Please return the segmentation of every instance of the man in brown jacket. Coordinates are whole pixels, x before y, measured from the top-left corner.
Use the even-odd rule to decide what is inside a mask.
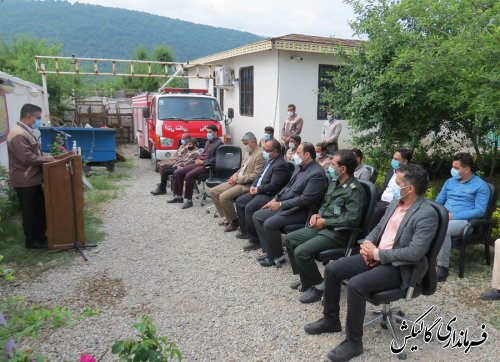
[[[14,188],[19,198],[22,214],[22,219],[25,238],[25,244],[26,248],[34,248],[39,249],[47,246],[44,196],[42,186],[43,181],[42,164],[54,160],[52,156],[43,156],[40,150],[39,145],[34,135],[34,130],[40,127],[42,109],[36,105],[26,104],[21,108],[20,120],[8,136],[7,141],[8,150],[10,183]]]
[[[265,162],[261,149],[258,145],[256,137],[252,132],[247,132],[241,140],[244,144],[244,148],[247,154],[239,170],[230,177],[228,181],[215,187],[210,190],[210,195],[221,217],[226,217],[219,225],[226,226],[224,232],[230,232],[235,230],[239,227],[237,216],[233,202],[238,197],[248,192],[252,183],[260,174],[264,166]]]

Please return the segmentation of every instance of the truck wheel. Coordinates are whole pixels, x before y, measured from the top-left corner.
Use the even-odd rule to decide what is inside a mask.
[[[151,162],[153,167],[155,171],[155,172],[159,172],[157,165],[158,162],[156,156],[156,151],[154,147],[155,146],[152,146],[151,151]]]
[[[151,157],[150,153],[146,150],[140,146],[138,146],[138,154],[140,159],[145,159]]]

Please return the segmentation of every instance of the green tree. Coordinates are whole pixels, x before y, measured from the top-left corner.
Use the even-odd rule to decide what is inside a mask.
[[[50,43],[46,41],[20,35],[8,43],[0,36],[0,69],[5,72],[30,82],[41,85],[41,76],[35,72],[34,59],[34,55],[49,55],[47,56],[61,55],[63,51],[62,45],[56,42]],[[66,109],[65,102],[69,97],[74,96],[79,99],[87,94],[87,88],[80,78],[74,77],[51,75],[47,75],[47,85],[49,96],[49,105],[51,114],[58,117],[62,117],[65,109]]]
[[[354,140],[363,147],[377,145],[391,151],[396,143],[416,147],[427,137],[427,147],[449,147],[453,140],[459,147],[472,146],[480,159],[482,151],[492,150],[487,141],[489,132],[499,134],[500,71],[498,66],[500,33],[498,23],[500,4],[493,0],[345,0],[354,7],[357,18],[351,25],[356,34],[369,39],[351,52],[339,50],[347,65],[333,75],[331,90],[320,90],[321,97],[337,112],[346,115],[357,136]],[[496,150],[493,150],[492,171],[496,162]]]

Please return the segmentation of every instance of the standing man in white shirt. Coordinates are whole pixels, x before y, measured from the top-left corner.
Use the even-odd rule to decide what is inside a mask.
[[[327,145],[328,154],[333,155],[338,149],[338,139],[340,135],[342,129],[342,125],[340,121],[335,118],[331,111],[327,111],[327,120],[323,125],[321,134],[322,142],[326,143]]]
[[[296,135],[300,135],[303,125],[303,121],[302,117],[298,116],[296,113],[296,106],[293,104],[288,104],[288,110],[287,117],[284,122],[281,138],[284,142],[288,151],[288,144],[290,141],[290,136],[294,134]]]

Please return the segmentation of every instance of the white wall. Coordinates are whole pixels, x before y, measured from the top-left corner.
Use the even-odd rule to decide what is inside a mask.
[[[42,87],[32,83],[30,83],[2,72],[0,72],[0,77],[4,79],[10,79],[15,86],[15,89],[13,93],[2,95],[0,97],[5,97],[7,110],[7,114],[9,126],[7,133],[14,127],[19,119],[21,109],[24,104],[29,103],[37,105],[41,107],[43,111],[43,114],[46,114],[42,92]],[[0,143],[0,165],[8,168],[8,161],[7,144],[5,140]],[[38,97],[30,95],[30,88],[34,88],[39,91]]]
[[[298,114],[304,118],[304,126],[301,136],[303,140],[315,143],[319,142],[321,130],[324,120],[317,120],[318,82],[319,64],[338,64],[338,59],[331,55],[301,52],[270,50],[231,58],[218,63],[233,70],[235,78],[239,78],[239,68],[249,66],[254,66],[254,113],[253,117],[239,115],[239,87],[226,87],[224,98],[224,112],[227,116],[227,108],[234,108],[235,116],[229,127],[233,142],[237,144],[245,132],[250,131],[254,132],[259,140],[263,135],[265,126],[272,125],[275,129],[275,136],[279,138],[287,112],[287,106],[291,103],[296,105]],[[344,125],[340,141],[340,147],[349,147],[350,135],[344,121]],[[191,88],[206,88],[206,81],[202,79],[190,79],[189,83]],[[211,94],[213,89],[211,81],[208,89]]]

